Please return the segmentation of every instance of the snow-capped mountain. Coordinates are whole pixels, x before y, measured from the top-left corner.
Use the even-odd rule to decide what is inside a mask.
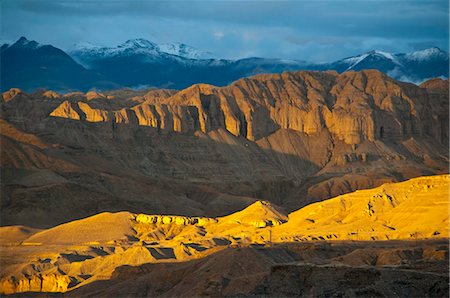
[[[87,67],[92,67],[92,64],[99,60],[115,58],[116,57],[138,56],[144,59],[157,59],[161,54],[158,46],[154,43],[144,39],[131,39],[115,47],[98,46],[87,42],[77,43],[69,53],[77,62]]]
[[[181,43],[163,43],[165,44],[160,44],[158,45],[161,52],[179,56],[186,58],[193,59],[209,59],[213,58],[213,54],[209,52],[203,51],[201,51],[191,46]]]
[[[404,59],[408,60],[409,61],[416,61],[421,62],[433,60],[444,59],[448,59],[448,53],[436,47],[432,47],[427,49],[417,51],[410,53],[404,54]]]
[[[11,45],[5,44],[1,46],[2,72],[2,91],[13,86],[29,90],[35,88],[55,86],[59,90],[65,89],[86,91],[91,88],[103,89],[112,86],[132,87],[141,86],[181,89],[196,83],[207,83],[220,86],[226,85],[240,78],[261,73],[280,73],[284,71],[307,70],[335,70],[339,72],[367,69],[377,69],[398,80],[419,83],[433,77],[449,77],[449,53],[436,48],[431,48],[410,53],[393,54],[381,51],[371,51],[329,63],[317,64],[299,60],[257,58],[257,57],[234,60],[220,59],[200,59],[206,54],[182,43],[166,44],[157,44],[144,39],[132,39],[114,47],[100,46],[84,42],[78,44],[69,52],[70,56],[63,51],[50,45],[43,45],[25,38],[21,38]]]
[[[218,59],[212,59],[211,53],[200,51],[183,43],[157,44],[144,39],[133,39],[114,47],[97,46],[89,43],[78,43],[69,53],[80,64],[99,73],[105,74],[109,78],[126,86],[146,85],[175,88],[184,88],[199,82],[220,85],[225,85],[239,78],[260,73],[274,73],[291,70],[305,69],[306,62],[302,61],[282,59],[250,58],[236,60]]]
[[[162,58],[168,58],[167,54],[184,58],[193,59],[204,59],[211,58],[213,55],[207,52],[200,51],[193,47],[182,43],[173,43],[157,44],[145,39],[140,38],[136,39],[131,39],[114,47],[108,47],[95,45],[88,42],[84,42],[76,43],[68,53],[84,66],[89,66],[97,60],[114,58],[115,57],[138,56],[144,61],[155,60]]]
[[[341,72],[353,70],[358,71],[364,69],[378,69],[396,79],[417,83],[421,82],[428,78],[438,76],[448,76],[448,53],[437,48],[432,48],[405,54],[396,54],[375,50],[329,63],[316,64],[298,60],[258,58],[249,58],[234,60],[218,59],[205,59],[212,57],[209,53],[200,51],[190,46],[180,43],[157,44],[145,39],[133,39],[114,47],[107,47],[97,46],[87,43],[78,44],[70,53],[76,61],[87,67],[109,76],[113,75],[112,79],[123,83],[139,85],[146,84],[141,80],[150,78],[147,70],[160,71],[157,81],[164,80],[174,88],[188,87],[182,83],[181,87],[176,81],[183,81],[189,84],[199,82],[205,82],[215,84],[226,84],[243,76],[247,76],[259,73],[278,72],[303,69],[316,70],[334,70]],[[129,76],[121,78],[124,74],[124,69],[128,73],[140,73],[140,78],[136,80]],[[180,78],[180,75],[188,76],[192,79]],[[218,71],[223,71],[219,76]]]
[[[394,64],[399,64],[396,58],[393,54],[387,52],[377,51],[374,50],[363,54],[343,59],[334,63],[339,63],[343,65],[348,66],[345,70],[346,71],[350,70],[354,70],[360,66],[360,64],[369,61],[379,61],[384,60],[389,61]]]
[[[438,60],[445,61],[448,57],[448,53],[436,47],[432,47],[427,49],[404,54],[405,53],[395,54],[374,50],[363,54],[351,57],[345,58],[341,60],[331,63],[334,64],[340,64],[348,66],[347,70],[355,70],[360,67],[362,63],[367,63],[367,61],[390,61],[392,64],[400,66],[404,65],[406,63],[416,62],[421,63],[430,61],[434,60]]]
[[[429,78],[442,76],[443,77],[448,77],[449,57],[448,53],[436,47],[409,53],[399,53],[395,54],[379,51],[372,51],[355,56],[342,59],[335,62],[323,64],[319,69],[332,69],[340,72],[352,70],[358,71],[364,69],[377,69],[398,80],[416,83],[420,83]]]

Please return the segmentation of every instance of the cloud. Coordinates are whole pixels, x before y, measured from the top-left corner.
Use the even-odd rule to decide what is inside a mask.
[[[448,0],[389,0],[371,1],[367,0],[301,1],[153,1],[131,0],[110,1],[40,0],[0,1],[2,16],[2,39],[14,40],[23,35],[44,43],[50,43],[65,49],[70,48],[74,42],[87,41],[97,44],[115,45],[131,38],[142,37],[157,42],[183,42],[225,58],[237,58],[245,55],[299,59],[331,60],[373,49],[401,52],[419,49],[431,45],[448,50]]]

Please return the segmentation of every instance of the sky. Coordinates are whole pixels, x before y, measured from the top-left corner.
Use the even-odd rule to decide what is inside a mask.
[[[99,45],[113,46],[135,38],[144,38],[157,43],[181,42],[212,53],[215,57],[233,59],[248,57],[261,57],[305,60],[315,62],[327,62],[373,50],[393,52],[408,52],[435,46],[448,51],[449,45],[449,0],[357,0],[350,1],[338,0],[329,1],[315,0],[291,1],[196,1],[90,0],[69,1],[65,0],[1,0],[1,42],[15,41],[21,36],[68,50],[77,42],[88,42]]]

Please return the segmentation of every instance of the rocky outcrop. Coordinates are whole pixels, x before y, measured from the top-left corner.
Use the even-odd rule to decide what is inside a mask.
[[[78,112],[77,112],[69,101],[65,101],[59,105],[55,110],[50,113],[50,116],[66,118],[76,120],[80,120],[80,116]]]
[[[155,89],[149,91],[144,95],[144,99],[146,103],[153,104],[159,103],[162,101],[170,97],[179,91],[175,90],[169,89]]]
[[[89,101],[95,99],[102,98],[106,98],[106,96],[104,94],[93,91],[90,91],[85,94],[87,100]]]
[[[18,279],[14,277],[7,279],[2,279],[0,282],[1,293],[8,295],[9,294],[24,292],[66,292],[69,286],[75,279],[67,275],[55,274],[40,274],[38,275],[33,275],[29,277],[23,277]]]
[[[430,103],[431,103],[431,123],[427,124],[428,131],[432,134],[435,139],[444,145],[448,145],[449,131],[449,80],[436,79],[432,79],[427,81],[420,85],[421,88],[425,88],[427,91]]]
[[[42,95],[44,98],[53,99],[57,99],[61,98],[61,95],[56,92],[55,92],[51,90],[47,90],[49,91],[45,91]]]
[[[241,224],[250,225],[259,228],[263,228],[269,226],[277,226],[288,221],[288,216],[286,212],[279,207],[265,201],[257,201],[243,210],[234,214],[220,218],[193,217],[162,215],[154,215],[138,214],[135,219],[137,223],[150,224],[173,224],[185,226],[190,225],[203,226],[220,222],[220,223],[233,224]]]
[[[217,220],[213,218],[199,217],[187,217],[181,216],[159,215],[152,215],[140,214],[136,216],[136,222],[146,224],[173,224],[186,226],[187,225],[191,225],[204,226],[204,225],[217,222]]]
[[[100,109],[94,109],[90,107],[87,103],[82,102],[78,102],[78,108],[84,113],[86,121],[91,122],[104,122],[108,121],[108,112]]]
[[[359,72],[348,72],[341,74],[334,72],[314,72],[306,71],[268,75],[260,75],[240,80],[226,87],[220,88],[204,84],[197,84],[168,97],[169,92],[148,94],[148,100],[129,109],[139,125],[177,132],[192,133],[199,130],[205,133],[221,127],[236,136],[243,136],[250,140],[258,140],[269,135],[280,128],[294,130],[310,135],[315,135],[326,129],[337,139],[349,144],[358,144],[366,140],[372,141],[382,139],[403,139],[408,137],[429,135],[441,142],[448,140],[448,123],[448,113],[442,104],[437,107],[433,102],[437,95],[441,96],[440,100],[448,103],[448,89],[427,88],[431,83],[418,86],[398,82],[375,70],[368,70]],[[107,121],[111,120],[117,123],[133,123],[130,118],[108,116],[106,112],[91,108],[84,102],[79,108],[86,114],[85,120],[90,122]],[[64,103],[50,115],[74,119]],[[111,114],[124,114],[124,112],[115,111]]]
[[[288,221],[288,215],[286,211],[279,207],[266,201],[258,201],[243,210],[222,218],[221,217],[220,221],[233,224],[237,223],[240,224],[249,225],[253,226],[257,228],[263,228],[271,226],[278,226]]]
[[[17,95],[18,94],[22,93],[22,91],[20,89],[16,88],[11,88],[11,89],[7,91],[2,93],[2,101],[7,102]]]
[[[129,109],[123,109],[116,111],[110,111],[92,108],[89,104],[84,102],[72,103],[65,101],[50,114],[50,116],[78,120],[82,119],[88,122],[106,122],[130,124],[137,124],[143,126],[148,126],[169,131],[180,132],[188,132],[192,133],[200,129],[198,122],[198,112],[195,107],[177,106],[158,104],[152,105],[145,103],[136,106]]]

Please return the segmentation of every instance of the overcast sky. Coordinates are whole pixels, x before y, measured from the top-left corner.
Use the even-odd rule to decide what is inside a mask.
[[[369,1],[365,0],[345,1],[338,0],[328,1],[173,1],[119,1],[115,0],[93,1],[1,0],[1,40],[6,41],[15,41],[21,36],[68,50],[75,42],[85,41],[101,45],[112,46],[134,38],[145,38],[157,43],[170,42],[182,42],[202,50],[211,52],[218,58],[239,58],[252,56],[286,58],[313,61],[329,61],[353,55],[374,49],[393,52],[407,52],[434,46],[448,50],[449,22],[448,0],[387,0]]]

